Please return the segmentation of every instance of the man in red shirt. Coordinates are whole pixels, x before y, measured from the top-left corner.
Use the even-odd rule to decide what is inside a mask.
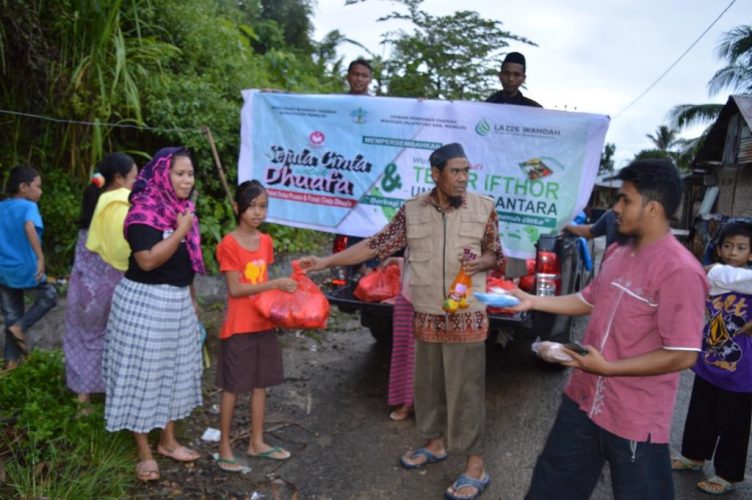
[[[581,293],[557,297],[536,297],[517,291],[512,292],[522,301],[517,310],[534,309],[558,314],[591,315],[583,341],[588,352],[584,355],[565,349],[574,360],[563,364],[575,368],[565,389],[562,403],[550,434],[535,467],[527,499],[581,499],[590,497],[605,462],[609,462],[614,498],[670,499],[674,497],[668,441],[680,371],[694,365],[701,346],[705,298],[708,292],[708,283],[700,263],[671,235],[669,220],[678,207],[681,196],[681,183],[676,168],[667,160],[635,161],[617,175],[623,182],[614,211],[620,233],[632,238],[627,244],[610,246],[605,254],[601,272]]]

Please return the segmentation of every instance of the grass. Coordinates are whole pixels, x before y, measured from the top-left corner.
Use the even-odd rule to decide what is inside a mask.
[[[103,416],[103,402],[95,400],[92,404],[93,413],[85,416],[79,414],[79,407],[73,395],[65,386],[65,371],[62,353],[58,351],[34,351],[24,363],[15,370],[0,375],[0,455],[6,478],[0,485],[0,497],[27,498],[96,498],[125,496],[134,487],[132,441],[128,433],[110,433],[106,431]]]

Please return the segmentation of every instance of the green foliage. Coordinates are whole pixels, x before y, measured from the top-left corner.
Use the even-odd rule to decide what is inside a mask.
[[[218,266],[214,251],[224,235],[228,233],[234,226],[234,218],[231,206],[226,197],[217,199],[212,197],[204,196],[197,197],[197,213],[200,214],[200,227],[204,260],[208,273],[212,274],[218,272]]]
[[[310,40],[310,1],[263,2],[259,0],[114,0],[110,2],[23,0],[3,3],[3,14],[0,18],[0,108],[27,111],[59,118],[96,122],[92,125],[58,123],[18,117],[5,118],[0,123],[0,166],[29,163],[40,170],[46,189],[40,204],[46,226],[45,249],[51,274],[63,275],[71,262],[77,234],[73,222],[78,217],[81,189],[104,152],[124,150],[141,159],[167,145],[183,145],[192,148],[197,167],[198,205],[207,264],[213,269],[216,239],[235,227],[216,171],[203,127],[211,128],[223,165],[233,165],[239,148],[239,111],[242,104],[242,88],[277,88],[309,93],[342,91],[341,61],[334,61],[337,39],[330,39],[320,48]],[[279,240],[280,248],[300,248],[308,237],[290,228]],[[114,129],[106,125],[143,123],[161,130]],[[238,179],[234,166],[226,172],[231,185]]]
[[[614,168],[614,162],[613,158],[616,149],[616,145],[612,143],[606,143],[604,146],[604,150],[601,155],[598,174],[609,172],[613,172]]]
[[[284,37],[285,44],[290,47],[297,49],[305,53],[310,53],[312,49],[311,35],[313,28],[310,17],[312,14],[312,2],[309,0],[261,0],[262,11],[261,15],[263,19],[272,20],[280,27]]]
[[[3,423],[5,439],[0,441],[0,455],[5,456],[6,482],[0,489],[0,496],[10,496],[22,498],[84,498],[124,496],[132,484],[132,457],[129,452],[131,447],[128,435],[107,433],[104,428],[101,403],[93,406],[94,412],[87,416],[80,415],[78,405],[65,385],[65,370],[61,351],[35,351],[19,368],[0,376],[0,419]]]
[[[654,149],[647,149],[639,151],[634,157],[633,160],[656,159],[674,159],[674,156],[669,152],[664,150],[658,149],[652,148]]]
[[[728,64],[716,72],[708,83],[709,95],[715,95],[727,89],[740,93],[747,93],[752,92],[752,25],[740,25],[722,35],[721,40],[716,51],[718,57]]]
[[[50,170],[42,174],[43,194],[39,202],[39,206],[45,228],[43,236],[43,244],[47,273],[52,276],[64,276],[73,260],[73,255],[78,236],[78,218],[80,213],[82,194],[85,186],[77,180],[60,170]]]
[[[460,11],[444,16],[434,16],[421,9],[422,0],[399,0],[408,12],[393,12],[379,19],[383,21],[394,19],[408,21],[412,24],[413,31],[409,32],[402,30],[387,32],[382,36],[383,42],[391,47],[393,52],[386,62],[379,81],[386,85],[388,95],[448,99],[476,100],[485,98],[497,84],[497,78],[504,51],[511,40],[531,45],[536,45],[525,38],[502,29],[500,21],[484,19],[475,11]]]
[[[323,245],[332,237],[328,234],[310,230],[300,229],[269,223],[262,225],[261,230],[271,235],[274,240],[275,248],[275,253],[294,253],[310,251]]]
[[[656,134],[645,134],[653,143],[657,149],[668,152],[680,142],[678,137],[679,131],[666,125],[661,125],[656,130]]]

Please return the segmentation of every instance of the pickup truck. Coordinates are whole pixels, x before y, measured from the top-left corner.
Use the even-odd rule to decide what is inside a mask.
[[[579,237],[567,234],[542,235],[536,245],[536,258],[529,260],[527,268],[531,273],[519,279],[520,289],[542,296],[549,295],[565,295],[579,291],[590,281],[592,274],[587,265],[589,258]],[[378,342],[391,343],[392,331],[392,305],[387,303],[366,303],[352,296],[359,277],[357,266],[332,269],[332,278],[323,291],[332,305],[336,305],[343,312],[354,313],[359,311],[361,324],[368,329]],[[568,342],[572,340],[573,322],[571,317],[533,311],[513,314],[489,314],[490,326],[489,342],[493,342],[500,331],[512,335],[520,333],[558,342]],[[342,251],[347,245],[347,236],[337,234],[333,246],[333,252]]]

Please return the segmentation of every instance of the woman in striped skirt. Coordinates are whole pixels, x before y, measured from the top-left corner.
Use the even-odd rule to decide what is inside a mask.
[[[193,214],[195,207],[189,198],[194,188],[194,168],[188,152],[181,148],[166,148],[159,151],[151,162],[141,170],[130,195],[131,208],[125,221],[125,235],[131,249],[127,272],[115,290],[106,332],[103,371],[106,387],[105,417],[107,430],[112,432],[125,429],[132,431],[138,448],[137,478],[144,481],[159,479],[160,475],[147,439],[148,432],[156,427],[162,429],[157,449],[160,454],[182,462],[195,461],[200,456],[197,452],[179,444],[174,433],[174,420],[186,417],[201,403],[201,358],[193,279],[196,272],[204,272],[199,235],[198,221]]]
[[[395,299],[393,310],[393,341],[389,376],[388,403],[391,407],[396,407],[390,414],[391,419],[397,421],[405,420],[413,411],[413,380],[415,340],[413,332],[413,325],[414,309],[409,299],[409,280],[407,276],[408,267],[404,264],[407,254],[403,258],[393,258],[398,261],[402,270],[402,290]],[[386,264],[392,259],[387,259]]]

